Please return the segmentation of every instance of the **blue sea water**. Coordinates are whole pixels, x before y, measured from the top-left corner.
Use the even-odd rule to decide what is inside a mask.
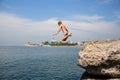
[[[82,49],[79,47],[34,47],[16,46],[1,46],[0,49],[0,80],[80,80],[81,77],[84,70],[80,67],[77,65],[78,52]]]

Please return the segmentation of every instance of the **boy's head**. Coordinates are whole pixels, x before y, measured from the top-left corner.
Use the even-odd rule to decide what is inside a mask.
[[[61,25],[63,23],[60,21],[59,20],[58,25]]]

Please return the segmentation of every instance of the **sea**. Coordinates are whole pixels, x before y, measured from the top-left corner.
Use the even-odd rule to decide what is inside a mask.
[[[85,70],[79,66],[77,65],[78,55],[78,54],[81,49],[81,47],[46,47],[34,47],[16,46],[0,46],[0,80],[80,80],[82,75]]]

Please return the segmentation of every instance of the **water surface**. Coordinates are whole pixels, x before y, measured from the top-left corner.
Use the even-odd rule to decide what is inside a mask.
[[[79,47],[33,47],[15,46],[11,46],[5,47],[7,46],[1,46],[0,49],[0,80],[80,80],[81,77],[84,70],[78,66],[77,65],[78,52],[79,52],[81,48]]]

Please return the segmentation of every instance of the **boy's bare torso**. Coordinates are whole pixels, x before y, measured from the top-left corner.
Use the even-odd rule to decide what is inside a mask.
[[[62,24],[60,26],[60,27],[63,33],[67,33],[68,31],[68,29],[66,28],[67,27]]]

